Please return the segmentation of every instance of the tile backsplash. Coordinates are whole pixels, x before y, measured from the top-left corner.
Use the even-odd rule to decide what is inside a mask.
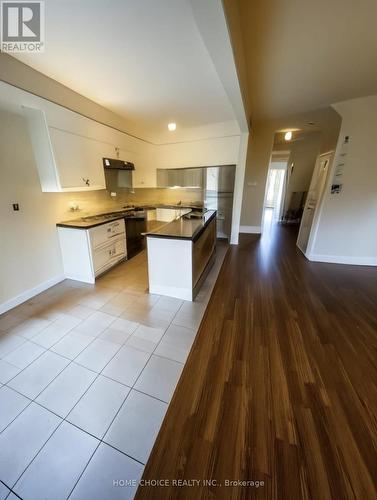
[[[192,204],[196,203],[203,204],[204,197],[204,193],[202,189],[186,189],[182,188],[178,189],[158,188],[135,188],[134,190],[126,189],[119,190],[116,197],[111,197],[107,190],[92,191],[88,192],[66,193],[59,194],[53,193],[47,193],[43,196],[50,197],[59,197],[59,202],[60,208],[59,212],[61,217],[67,219],[71,219],[92,214],[119,209],[123,206],[129,204],[136,204],[134,205],[162,203],[169,204],[185,203]],[[77,206],[79,210],[71,210],[71,206]]]

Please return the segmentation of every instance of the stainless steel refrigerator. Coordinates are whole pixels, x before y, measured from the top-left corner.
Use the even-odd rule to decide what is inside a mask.
[[[233,202],[235,175],[236,165],[226,165],[228,166],[205,167],[204,184],[204,204],[207,209],[213,209],[217,210],[217,238],[230,238],[231,230]]]
[[[189,189],[193,188],[202,190],[204,206],[208,209],[212,209],[217,210],[217,237],[230,239],[231,229],[233,202],[235,175],[236,165],[227,165],[225,166],[203,167],[192,167],[176,169],[157,169],[157,186],[168,188],[182,188]]]

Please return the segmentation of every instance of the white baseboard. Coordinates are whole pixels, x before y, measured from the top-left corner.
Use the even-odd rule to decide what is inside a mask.
[[[154,286],[149,285],[149,293],[159,295],[163,295],[183,300],[189,301],[193,301],[193,293],[192,289],[179,288],[175,287],[168,286],[152,285]]]
[[[312,254],[305,255],[310,261],[327,263],[342,264],[354,265],[373,266],[377,266],[377,258],[373,257],[363,257],[341,256],[328,255]]]
[[[44,282],[31,289],[25,291],[13,298],[7,301],[0,304],[0,315],[10,310],[26,301],[44,291],[62,281],[67,278],[63,275],[59,275]]]
[[[240,233],[255,234],[261,234],[261,226],[242,226],[241,224],[239,231]]]

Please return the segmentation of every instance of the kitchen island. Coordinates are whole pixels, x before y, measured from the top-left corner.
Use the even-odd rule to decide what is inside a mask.
[[[182,216],[168,223],[146,233],[147,243],[149,284],[149,293],[159,294],[192,301],[198,292],[202,283],[214,261],[216,245],[216,210],[209,210],[199,218],[190,218],[190,214]]]

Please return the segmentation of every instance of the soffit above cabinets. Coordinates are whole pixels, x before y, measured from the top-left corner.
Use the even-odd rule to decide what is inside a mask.
[[[157,143],[172,142],[183,139],[185,130],[191,135],[192,129],[206,127],[213,124],[223,124],[239,133],[232,97],[238,84],[224,13],[220,1],[207,2],[208,17],[196,12],[198,3],[191,0],[127,0],[111,2],[92,0],[88,9],[88,2],[80,0],[48,0],[46,7],[46,48],[43,54],[15,54],[14,57],[36,70],[134,123],[143,133],[142,137]],[[168,122],[177,122],[177,131],[172,134],[167,131]],[[199,27],[198,18],[203,20]],[[224,64],[225,58],[230,64]]]
[[[134,187],[150,187],[156,183],[152,175],[148,177],[144,174],[148,169],[148,159],[152,145],[140,140],[41,98],[0,81],[0,110],[22,116],[29,125],[30,135],[36,158],[36,162],[43,192],[80,191],[99,189],[105,189],[105,182],[103,164],[103,157],[117,158],[117,151],[120,159],[131,162],[135,164]]]
[[[43,193],[44,192],[84,191],[106,189],[105,175],[103,163],[104,158],[119,158],[137,165],[143,163],[145,154],[144,150],[123,149],[120,145],[117,134],[112,134],[112,129],[85,119],[84,123],[85,127],[78,133],[77,129],[68,123],[67,130],[50,125],[44,111],[40,109],[32,108],[24,106],[23,111],[27,123]]]

